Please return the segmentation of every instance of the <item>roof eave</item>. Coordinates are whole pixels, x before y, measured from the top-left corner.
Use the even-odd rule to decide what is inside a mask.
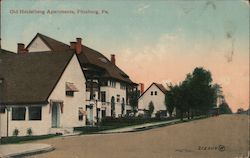
[[[0,102],[0,105],[10,106],[13,105],[31,105],[42,104],[46,104],[50,103],[46,100],[47,101],[35,101],[29,102],[29,101],[15,102]]]

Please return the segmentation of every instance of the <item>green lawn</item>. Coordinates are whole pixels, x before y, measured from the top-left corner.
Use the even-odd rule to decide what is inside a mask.
[[[54,137],[59,136],[58,134],[49,134],[49,135],[33,136],[16,136],[6,137],[2,137],[0,140],[1,143],[0,144],[13,144],[24,143],[26,141],[32,141],[37,140],[46,139]]]
[[[94,134],[102,131],[109,130],[117,129],[121,128],[126,127],[148,123],[159,122],[168,121],[176,119],[177,118],[169,118],[167,119],[160,120],[154,119],[124,119],[126,120],[122,119],[121,120],[117,119],[112,121],[105,121],[100,124],[102,125],[96,126],[90,126],[78,127],[74,128],[74,130],[81,133],[82,134]],[[169,125],[176,124],[184,122],[187,122],[200,119],[207,118],[207,116],[197,116],[189,120],[186,117],[182,122],[181,120],[174,123],[168,123],[159,125],[155,125],[148,127],[138,129],[135,131],[141,131],[159,127],[167,126]]]
[[[144,123],[158,122],[167,121],[165,120],[158,120],[152,119],[150,120],[142,120],[122,121],[109,122],[105,122],[98,126],[93,126],[77,127],[73,129],[76,131],[81,132],[81,134],[94,134],[101,131],[116,129],[126,127],[137,125],[146,124]]]

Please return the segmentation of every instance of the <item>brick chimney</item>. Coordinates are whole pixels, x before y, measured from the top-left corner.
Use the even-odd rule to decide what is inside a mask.
[[[19,54],[24,53],[28,53],[28,49],[26,49],[24,44],[22,43],[18,43],[17,46],[17,53]]]
[[[141,95],[144,91],[144,84],[143,83],[139,83],[139,87]]]
[[[82,52],[82,39],[80,38],[76,38],[76,44],[75,45],[76,53],[79,54]]]
[[[111,54],[111,63],[115,65],[116,65],[116,63],[115,54]]]
[[[75,51],[76,47],[76,42],[70,42],[70,49],[74,49]]]

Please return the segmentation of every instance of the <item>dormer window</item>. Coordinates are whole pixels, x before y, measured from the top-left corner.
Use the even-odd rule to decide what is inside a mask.
[[[79,91],[73,83],[66,82],[66,96],[70,96],[73,97],[74,96],[74,92],[79,92]]]

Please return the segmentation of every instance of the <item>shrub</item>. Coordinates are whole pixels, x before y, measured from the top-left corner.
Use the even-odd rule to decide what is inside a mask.
[[[31,128],[28,128],[27,131],[27,135],[29,136],[33,135],[31,134],[33,133]]]
[[[160,110],[158,111],[157,111],[155,115],[156,119],[160,119],[159,120],[167,118],[167,111],[165,110]]]
[[[19,132],[19,131],[16,127],[13,132],[13,136],[18,136]]]
[[[151,118],[154,111],[154,105],[152,101],[151,100],[148,106],[148,111]]]

